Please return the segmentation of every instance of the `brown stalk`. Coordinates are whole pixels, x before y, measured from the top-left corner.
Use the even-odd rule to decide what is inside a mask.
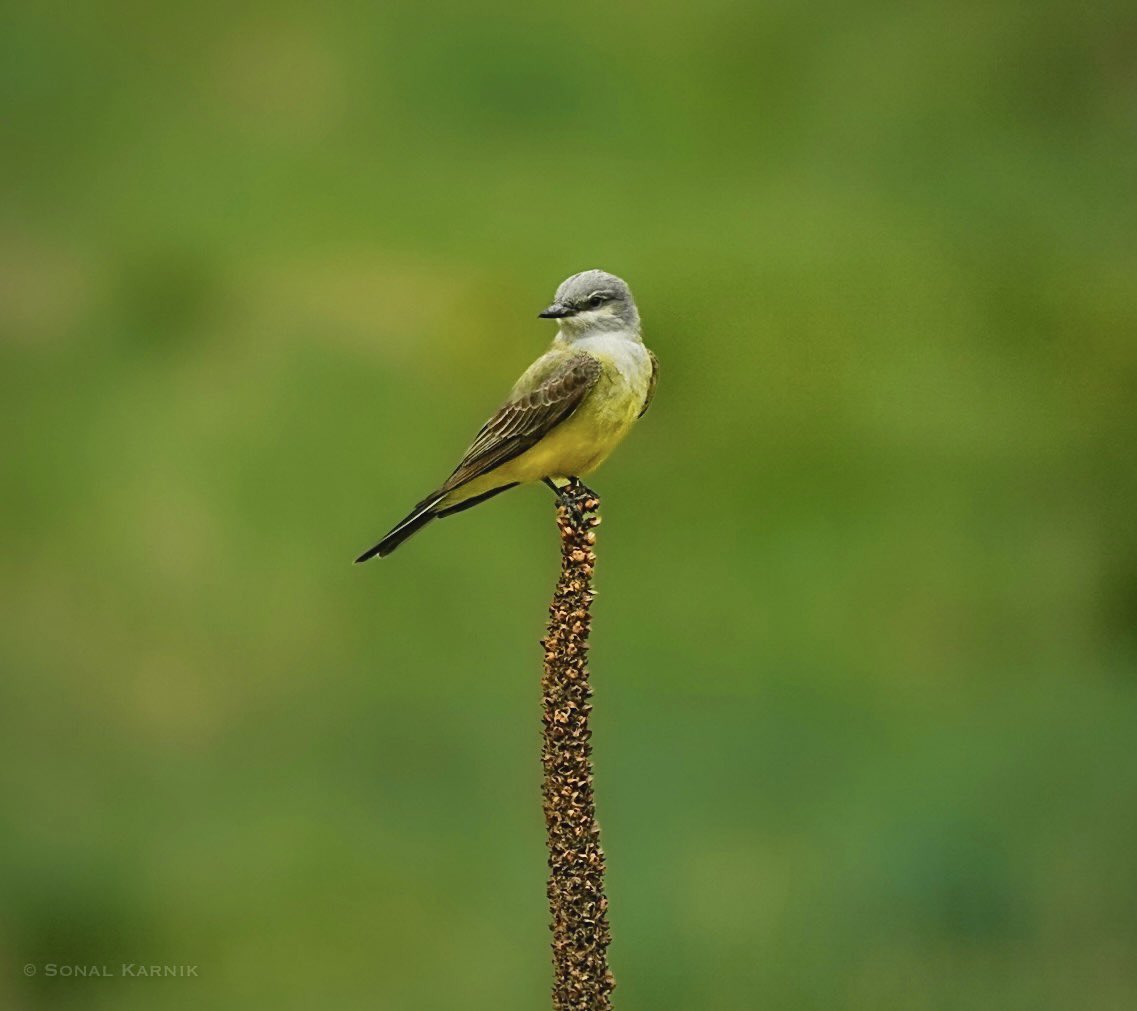
[[[580,484],[564,488],[557,516],[562,546],[561,574],[550,606],[542,680],[543,728],[543,792],[550,871],[547,893],[550,904],[554,976],[553,1011],[608,1011],[615,982],[606,962],[610,938],[604,882],[605,864],[595,812],[589,722],[591,689],[587,661],[593,591],[595,528],[599,523],[599,499]]]

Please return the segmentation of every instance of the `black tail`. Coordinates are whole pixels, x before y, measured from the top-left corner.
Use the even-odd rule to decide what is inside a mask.
[[[438,516],[436,508],[443,496],[442,492],[436,492],[422,501],[379,542],[355,559],[356,564],[364,562],[376,556],[385,557],[395,550],[400,544]]]
[[[375,556],[384,557],[394,551],[400,544],[434,519],[449,516],[473,507],[500,493],[516,486],[516,482],[499,487],[450,507],[440,507],[440,503],[447,493],[443,491],[437,491],[420,502],[409,515],[398,524],[377,544],[354,560],[357,564],[368,560]]]

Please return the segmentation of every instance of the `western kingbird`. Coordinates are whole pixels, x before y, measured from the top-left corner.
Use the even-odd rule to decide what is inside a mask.
[[[658,371],[657,357],[643,345],[639,315],[627,283],[613,275],[594,268],[569,277],[557,289],[554,301],[538,317],[557,319],[558,331],[549,350],[528,368],[514,386],[505,404],[486,422],[451,475],[438,489],[426,497],[376,545],[357,557],[356,563],[387,555],[430,521],[462,511],[518,484],[542,481],[559,493],[557,482],[573,482],[597,468],[623,439],[652,402]]]

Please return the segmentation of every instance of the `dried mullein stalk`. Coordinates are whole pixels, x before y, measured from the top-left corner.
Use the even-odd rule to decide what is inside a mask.
[[[550,608],[542,682],[543,710],[543,790],[550,872],[547,894],[550,902],[554,974],[553,1011],[608,1011],[615,982],[607,966],[607,949],[610,939],[604,883],[604,860],[594,806],[589,720],[591,691],[587,662],[595,539],[599,501],[591,491],[576,483],[563,490],[557,516],[562,545],[561,573]]]

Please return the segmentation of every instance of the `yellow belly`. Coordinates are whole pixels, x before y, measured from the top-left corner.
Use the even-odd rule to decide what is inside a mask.
[[[592,472],[605,460],[630,430],[633,418],[603,418],[583,416],[578,412],[529,450],[500,469],[499,474],[521,482],[537,481],[547,477],[560,477],[581,476]]]

